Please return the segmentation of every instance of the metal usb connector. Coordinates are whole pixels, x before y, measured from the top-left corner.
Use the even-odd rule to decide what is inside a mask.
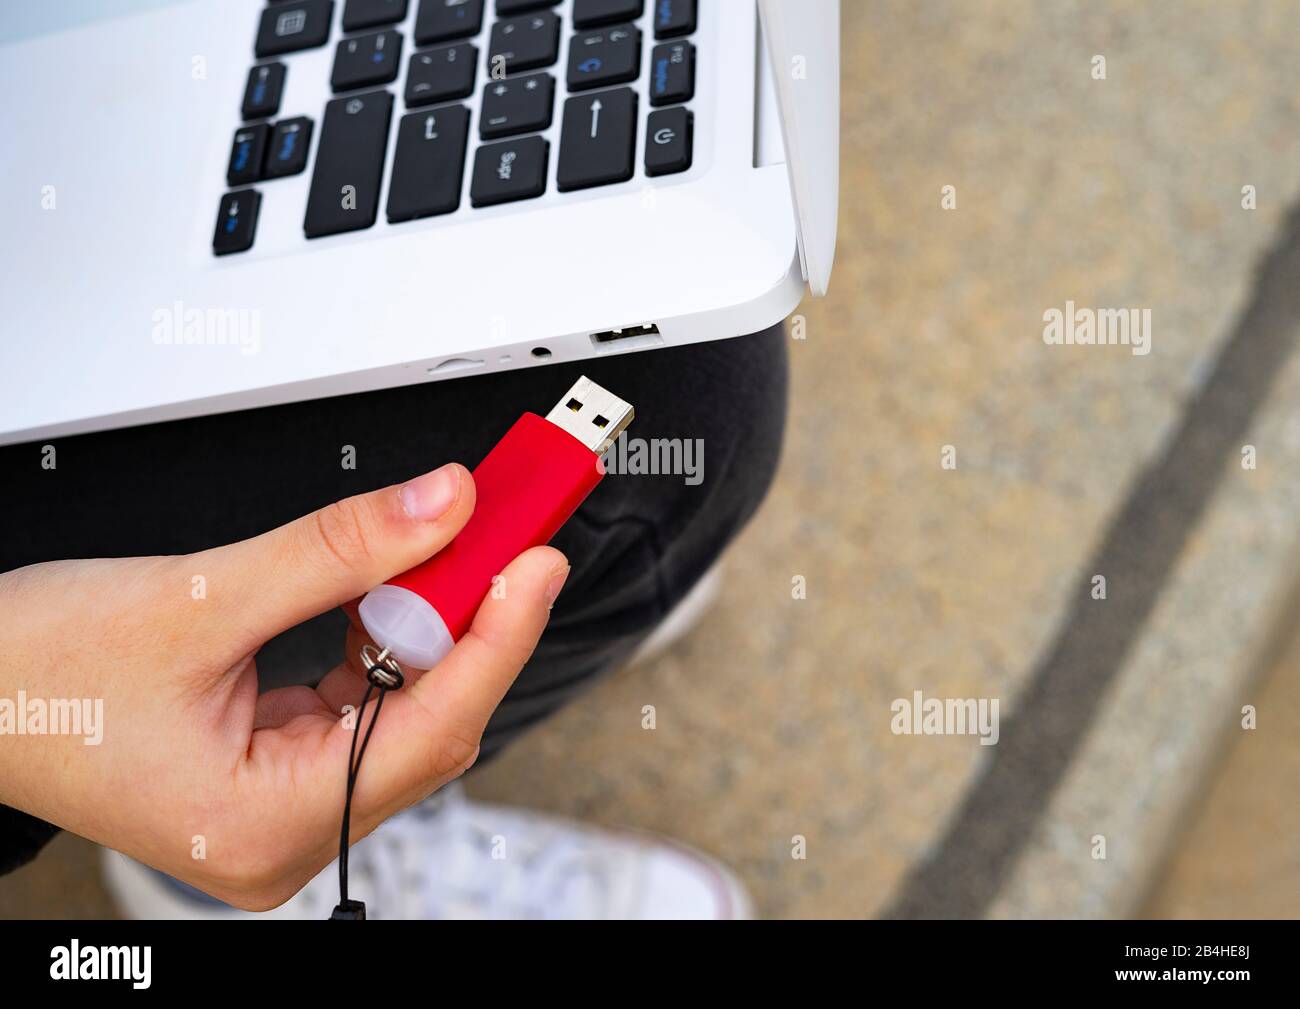
[[[565,431],[598,455],[603,455],[634,419],[634,408],[583,375],[564,395],[546,416],[546,420]]]

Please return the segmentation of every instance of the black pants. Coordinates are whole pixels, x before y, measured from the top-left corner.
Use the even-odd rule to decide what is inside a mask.
[[[774,475],[784,424],[788,374],[782,326],[758,335],[687,347],[558,365],[55,440],[57,468],[41,469],[41,443],[0,448],[6,536],[0,548],[0,572],[46,560],[193,552],[255,535],[338,499],[410,478],[449,460],[475,466],[522,411],[545,413],[583,372],[634,405],[637,416],[628,436],[643,439],[702,439],[703,479],[689,484],[683,474],[609,474],[554,540],[573,567],[540,645],[487,726],[479,760],[487,760],[525,729],[554,711],[603,672],[619,665],[712,564],[758,506]],[[314,681],[340,660],[347,619],[335,610],[272,640],[257,656],[262,688]],[[28,861],[55,830],[48,825],[0,805],[0,872]],[[355,469],[342,467],[347,446],[354,449]]]

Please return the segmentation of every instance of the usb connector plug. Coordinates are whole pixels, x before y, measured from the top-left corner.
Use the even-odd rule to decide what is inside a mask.
[[[568,433],[597,455],[603,455],[634,419],[634,408],[629,404],[583,376],[564,394],[556,405],[546,416],[546,420]]]

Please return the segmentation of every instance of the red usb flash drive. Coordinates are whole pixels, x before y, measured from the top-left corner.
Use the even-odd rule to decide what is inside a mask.
[[[497,575],[522,551],[548,542],[603,477],[600,458],[633,419],[633,407],[583,376],[544,418],[525,412],[473,471],[477,495],[474,513],[452,543],[430,559],[369,592],[360,604],[361,621],[378,646],[403,664],[420,670],[434,667],[464,634]]]

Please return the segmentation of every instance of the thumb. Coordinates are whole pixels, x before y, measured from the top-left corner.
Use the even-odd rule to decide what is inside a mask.
[[[462,465],[452,463],[407,482],[339,501],[270,532],[201,555],[209,573],[210,599],[223,601],[215,609],[226,619],[237,613],[237,626],[255,638],[254,647],[285,630],[356,597],[441,550],[463,527],[475,507],[474,479]]]

